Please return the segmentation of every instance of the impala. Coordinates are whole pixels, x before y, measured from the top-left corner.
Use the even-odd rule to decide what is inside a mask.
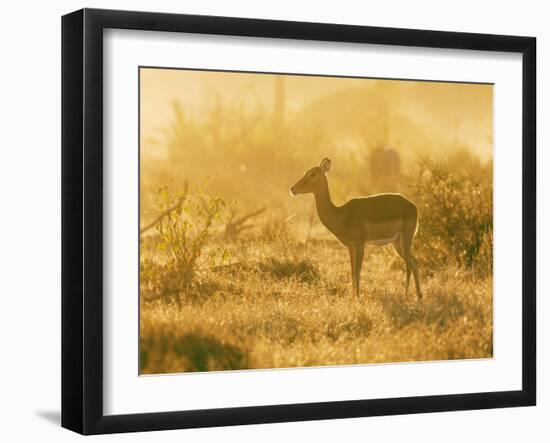
[[[321,161],[320,165],[309,169],[304,175],[290,190],[292,195],[313,193],[318,216],[323,225],[349,250],[351,264],[352,284],[355,294],[359,296],[360,276],[364,254],[365,244],[383,246],[392,243],[396,251],[406,264],[406,294],[408,292],[411,270],[414,276],[417,298],[422,297],[416,263],[411,253],[412,242],[418,228],[418,213],[416,205],[400,194],[394,193],[377,194],[372,196],[352,199],[341,206],[335,206],[331,199],[326,175],[331,166],[331,160],[326,158]]]

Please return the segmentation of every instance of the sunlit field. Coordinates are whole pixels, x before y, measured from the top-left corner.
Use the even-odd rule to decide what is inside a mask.
[[[493,357],[492,237],[492,86],[417,82],[141,69],[141,129],[140,356],[142,374],[484,358]],[[331,157],[333,167],[326,173],[332,199],[337,206],[352,198],[386,192],[400,192],[418,206],[419,226],[412,248],[419,272],[423,298],[417,298],[413,281],[406,293],[406,266],[392,246],[366,246],[359,296],[352,291],[349,251],[320,223],[312,195],[290,196],[290,187],[325,157]]]

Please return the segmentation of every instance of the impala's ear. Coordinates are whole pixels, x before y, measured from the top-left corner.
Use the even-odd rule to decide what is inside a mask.
[[[325,158],[321,161],[320,166],[321,170],[322,169],[324,173],[327,173],[330,169],[331,165],[331,161],[329,158]]]

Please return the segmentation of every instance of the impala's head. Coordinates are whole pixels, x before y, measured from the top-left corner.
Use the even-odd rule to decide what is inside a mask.
[[[326,173],[330,170],[331,160],[325,157],[321,162],[319,166],[316,166],[306,171],[303,177],[291,187],[290,191],[291,195],[305,194],[310,193],[316,193],[323,190],[327,183]]]

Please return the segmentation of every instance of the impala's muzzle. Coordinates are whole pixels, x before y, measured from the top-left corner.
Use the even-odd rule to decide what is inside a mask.
[[[296,196],[302,194],[310,192],[308,188],[308,184],[306,176],[304,176],[299,180],[290,188],[290,192],[292,196]]]
[[[292,196],[296,196],[302,193],[303,193],[303,180],[299,180],[298,182],[293,185],[290,189],[290,193]]]

